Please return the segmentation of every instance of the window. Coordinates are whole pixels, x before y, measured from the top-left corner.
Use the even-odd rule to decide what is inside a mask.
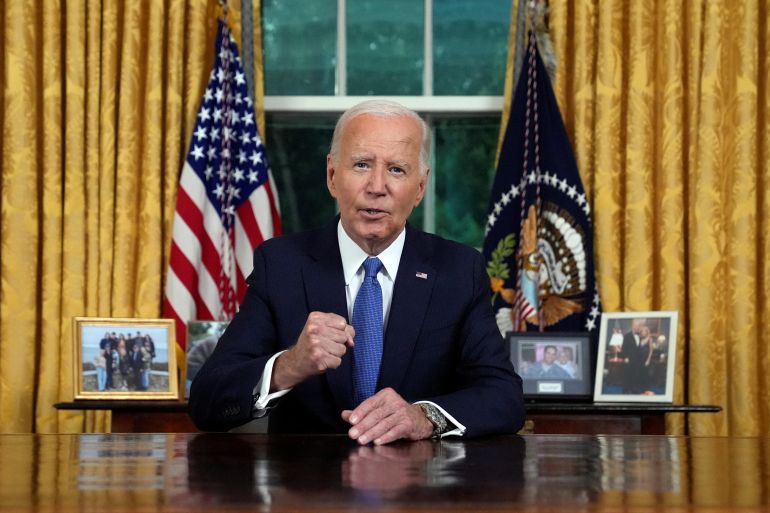
[[[263,0],[266,131],[268,154],[279,191],[284,229],[288,233],[317,227],[327,222],[335,212],[334,202],[325,192],[325,160],[336,119],[342,111],[368,96],[389,96],[422,114],[430,126],[434,140],[432,174],[426,197],[409,222],[440,236],[481,247],[488,195],[493,177],[502,98],[511,3],[506,0],[388,0]]]

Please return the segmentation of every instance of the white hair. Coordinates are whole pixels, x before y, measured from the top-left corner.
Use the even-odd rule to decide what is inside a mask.
[[[431,140],[429,128],[423,119],[414,111],[394,101],[381,99],[374,99],[361,102],[346,110],[339,118],[335,127],[331,144],[330,153],[336,161],[344,130],[348,122],[357,117],[365,114],[381,117],[409,117],[418,122],[422,132],[422,139],[420,147],[420,161],[422,174],[426,173],[430,165]]]

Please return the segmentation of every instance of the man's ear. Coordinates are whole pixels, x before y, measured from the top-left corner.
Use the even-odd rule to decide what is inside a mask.
[[[414,207],[415,208],[417,207],[423,198],[427,189],[427,184],[429,179],[430,173],[430,168],[427,168],[424,174],[421,175],[420,180],[419,186],[418,193]]]
[[[331,196],[336,199],[337,195],[336,187],[334,183],[335,171],[335,165],[333,157],[330,153],[327,157],[326,170],[326,175],[327,187],[329,191]]]

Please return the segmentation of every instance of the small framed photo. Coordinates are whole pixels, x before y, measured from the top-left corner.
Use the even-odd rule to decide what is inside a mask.
[[[507,335],[510,346],[510,357],[514,367],[522,378],[524,397],[530,399],[556,398],[561,399],[590,399],[592,387],[591,371],[592,353],[589,333],[519,333],[511,332]]]
[[[108,318],[75,317],[73,323],[74,359],[74,387],[76,400],[90,399],[107,400],[113,399],[128,400],[160,400],[179,399],[177,373],[174,323],[172,319]]]
[[[673,402],[673,397],[678,311],[651,311],[645,312],[602,313],[594,399],[598,402],[648,402],[669,403]]]
[[[187,326],[188,335],[187,340],[185,394],[185,398],[189,398],[190,386],[197,373],[214,350],[220,337],[221,337],[230,322],[224,321],[197,321],[188,321]]]

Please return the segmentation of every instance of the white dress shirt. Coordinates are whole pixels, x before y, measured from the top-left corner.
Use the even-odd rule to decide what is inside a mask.
[[[340,221],[338,225],[337,233],[345,283],[348,319],[352,319],[352,311],[356,296],[363,282],[365,275],[363,264],[370,255],[354,242],[345,231]],[[377,277],[382,290],[383,318],[383,334],[387,328],[395,281],[405,241],[405,228],[387,248],[377,255],[383,266]],[[255,387],[254,392],[257,399],[254,405],[254,416],[262,418],[269,410],[269,403],[274,400],[280,398],[292,389],[288,389],[269,393],[272,371],[275,359],[285,351],[281,351],[269,359],[265,366],[261,380]],[[455,429],[448,430],[442,436],[456,435],[460,436],[464,434],[466,428],[440,406],[429,401],[419,401],[414,404],[429,403],[437,407],[446,418],[450,426],[454,425]]]

